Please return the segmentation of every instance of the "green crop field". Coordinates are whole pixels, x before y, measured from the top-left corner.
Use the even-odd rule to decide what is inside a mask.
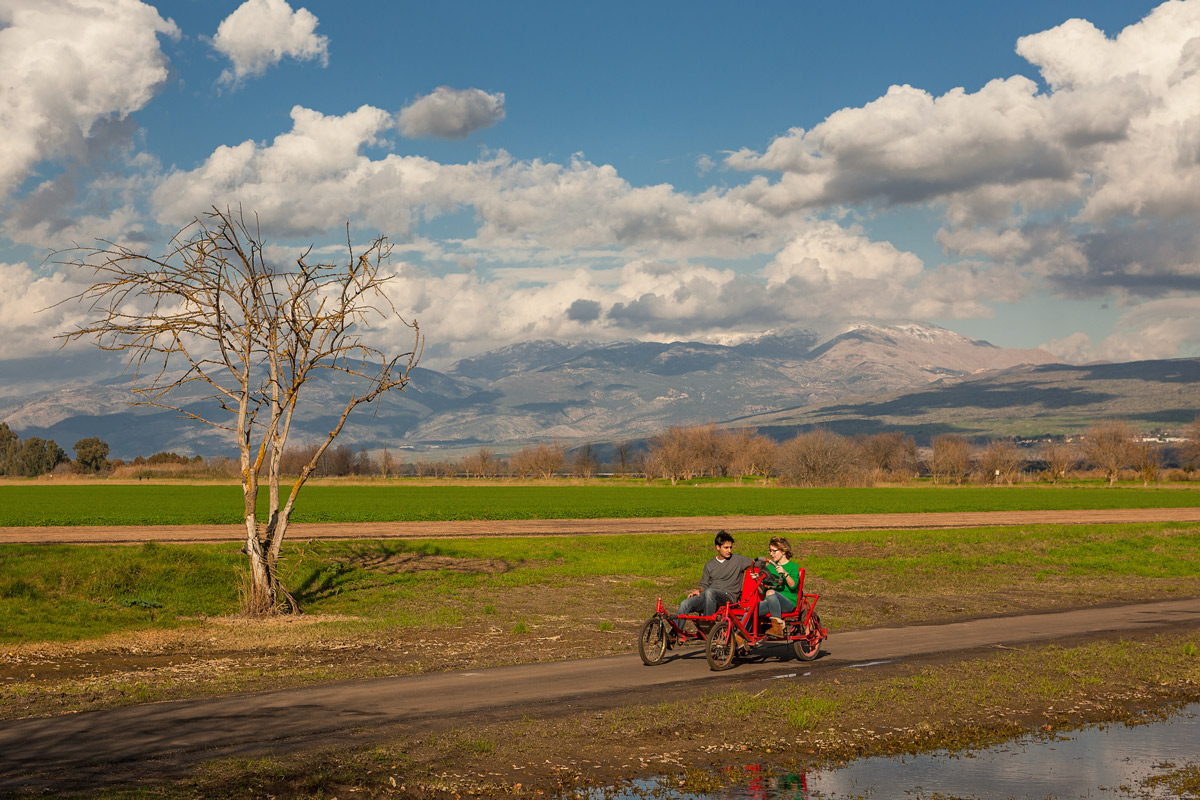
[[[1163,488],[1076,486],[845,488],[789,488],[711,484],[669,486],[632,484],[544,485],[421,485],[400,483],[373,485],[310,485],[303,490],[292,518],[293,522],[364,522],[485,519],[577,519],[598,518],[920,512],[944,512],[1192,507],[1200,504],[1200,492],[1191,488]],[[0,485],[0,526],[237,524],[241,515],[241,489],[232,485],[31,485],[15,484]]]

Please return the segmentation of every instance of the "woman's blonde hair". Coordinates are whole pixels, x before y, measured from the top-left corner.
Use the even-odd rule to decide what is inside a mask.
[[[786,557],[790,559],[792,556],[792,550],[790,542],[787,538],[775,536],[770,539],[769,545],[777,548],[783,551]]]

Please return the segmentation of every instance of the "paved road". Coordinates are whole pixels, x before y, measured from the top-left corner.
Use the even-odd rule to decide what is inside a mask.
[[[610,705],[652,687],[683,683],[703,687],[750,680],[779,679],[802,683],[817,671],[867,668],[880,662],[1006,644],[1013,645],[1116,631],[1200,627],[1200,598],[977,620],[956,623],[835,633],[825,644],[822,657],[811,663],[770,658],[744,663],[729,672],[711,673],[700,647],[685,648],[659,667],[645,668],[635,654],[585,660],[358,681],[220,699],[162,703],[74,715],[0,723],[0,792],[25,787],[64,789],[92,776],[136,775],[150,761],[156,773],[184,772],[199,761],[224,756],[248,757],[274,751],[346,743],[356,730],[381,730],[431,719],[471,718],[482,713],[535,708],[542,713],[570,704],[593,702]]]
[[[480,520],[458,521],[290,524],[289,540],[326,539],[403,539],[500,536],[534,536],[687,533],[725,529],[731,531],[817,531],[945,528],[1047,524],[1095,524],[1165,522],[1200,522],[1200,508],[1150,508],[1140,509],[980,512],[959,512],[761,516],[682,517],[631,519],[533,520]],[[0,527],[0,543],[139,543],[151,540],[162,542],[228,542],[240,540],[245,534],[239,525],[181,525],[177,526],[114,526]]]

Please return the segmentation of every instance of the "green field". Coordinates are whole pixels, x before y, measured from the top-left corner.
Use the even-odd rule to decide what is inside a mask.
[[[1200,492],[1192,488],[1164,488],[1077,486],[846,488],[786,488],[704,483],[689,485],[596,484],[563,486],[529,485],[418,485],[400,483],[379,485],[308,485],[301,493],[292,522],[365,522],[492,519],[548,519],[919,512],[944,512],[1192,507],[1200,504]],[[40,485],[0,484],[0,526],[237,524],[240,520],[241,490],[234,485]]]
[[[282,579],[306,613],[338,616],[334,630],[369,637],[411,630],[451,629],[470,621],[490,620],[506,629],[516,624],[565,624],[575,637],[606,620],[639,621],[651,612],[656,596],[677,603],[694,584],[712,548],[709,538],[689,535],[599,537],[303,542],[285,548]],[[1189,596],[1200,592],[1200,537],[1193,526],[1182,524],[1092,525],[921,531],[826,532],[792,537],[797,559],[808,571],[807,590],[826,593],[826,620],[843,628],[988,612],[1001,596],[1004,609],[1169,596]],[[165,545],[152,542],[137,546],[0,545],[0,643],[90,639],[121,631],[201,625],[204,618],[238,612],[238,583],[245,562],[236,545]],[[753,556],[765,554],[770,533],[740,533],[737,551]],[[558,601],[569,586],[574,613],[565,617]],[[394,564],[429,561],[431,568],[396,568]],[[945,608],[930,598],[954,597],[954,606]]]

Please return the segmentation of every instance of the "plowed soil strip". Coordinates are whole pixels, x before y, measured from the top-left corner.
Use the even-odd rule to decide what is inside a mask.
[[[1154,523],[1159,522],[1200,522],[1200,508],[1135,509],[870,514],[584,519],[492,520],[338,523],[306,523],[289,525],[290,539],[424,539],[431,538],[709,533],[723,528],[733,533],[751,531],[818,531],[959,528],[993,526]],[[0,543],[136,544],[148,541],[169,542],[235,542],[245,535],[240,525],[0,527]]]

